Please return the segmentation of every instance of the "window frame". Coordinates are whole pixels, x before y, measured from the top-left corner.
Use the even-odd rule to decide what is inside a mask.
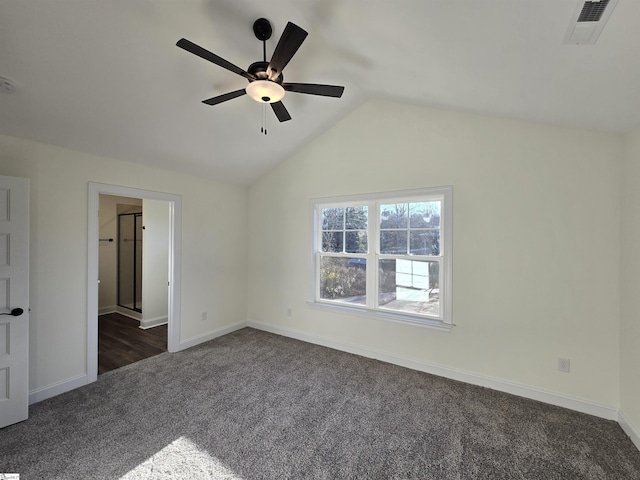
[[[420,189],[311,199],[311,206],[313,213],[313,245],[312,249],[313,267],[313,279],[309,302],[311,306],[326,310],[335,311],[428,327],[449,331],[453,325],[452,318],[452,262],[453,186],[441,186]],[[437,261],[439,265],[439,303],[440,313],[438,317],[398,311],[379,305],[378,286],[378,262],[385,259],[403,259],[417,261]],[[440,234],[440,256],[412,255],[409,251],[405,254],[380,254],[380,205],[392,203],[412,203],[436,201],[441,201]],[[367,239],[368,253],[322,252],[322,225],[321,210],[327,208],[345,208],[355,206],[368,206]],[[365,258],[367,262],[366,277],[367,304],[361,305],[353,303],[321,298],[320,291],[320,260],[322,256],[341,258]],[[407,230],[410,235],[410,223]]]

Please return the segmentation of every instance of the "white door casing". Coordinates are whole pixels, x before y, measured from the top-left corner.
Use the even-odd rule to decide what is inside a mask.
[[[0,428],[28,419],[29,369],[28,365],[29,325],[29,179],[0,176],[0,313],[5,315],[0,315]],[[23,313],[16,316],[9,314],[12,310],[17,314],[21,308]]]
[[[96,382],[98,375],[98,293],[99,271],[98,265],[99,219],[99,195],[107,195],[165,201],[169,203],[169,254],[168,263],[169,289],[168,322],[168,352],[176,352],[183,348],[180,343],[181,321],[180,315],[181,309],[181,241],[182,229],[181,225],[182,199],[180,195],[166,193],[113,185],[89,182],[88,187],[88,233],[87,318],[87,383]]]

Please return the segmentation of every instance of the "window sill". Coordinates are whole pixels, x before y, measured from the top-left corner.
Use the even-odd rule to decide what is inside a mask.
[[[319,310],[350,315],[358,316],[370,319],[374,319],[388,321],[425,328],[448,332],[455,326],[451,324],[435,320],[419,318],[413,316],[379,311],[373,311],[368,309],[328,303],[309,301],[307,303],[311,308]]]

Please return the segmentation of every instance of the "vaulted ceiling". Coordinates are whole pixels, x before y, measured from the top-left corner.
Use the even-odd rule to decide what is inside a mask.
[[[563,42],[579,2],[573,0],[57,0],[0,0],[0,76],[14,80],[17,90],[12,94],[0,94],[0,133],[240,184],[249,184],[371,97],[381,97],[405,102],[552,124],[622,133],[640,125],[640,0],[619,0],[595,45],[570,45]],[[304,28],[310,34],[284,71],[286,81],[345,85],[342,99],[287,93],[283,101],[293,119],[280,124],[269,108],[267,115],[268,136],[260,134],[262,106],[245,96],[211,107],[200,101],[247,85],[246,80],[175,46],[183,36],[244,69],[262,57],[262,45],[252,33],[253,21],[263,16],[271,21],[274,32],[266,47],[269,58],[288,20]]]

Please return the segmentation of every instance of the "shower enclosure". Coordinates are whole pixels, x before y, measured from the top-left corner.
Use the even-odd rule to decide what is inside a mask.
[[[117,302],[119,306],[142,313],[142,232],[144,228],[142,224],[142,213],[126,213],[118,215],[117,284]]]

